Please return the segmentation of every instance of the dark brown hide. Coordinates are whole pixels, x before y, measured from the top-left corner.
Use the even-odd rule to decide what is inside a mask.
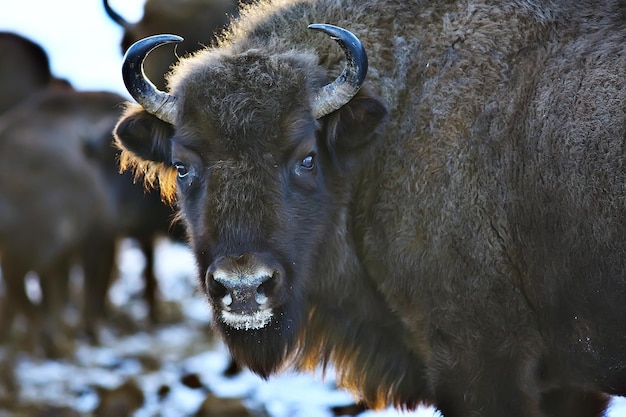
[[[506,0],[436,1],[265,0],[242,15],[218,46],[182,60],[169,75],[169,93],[177,99],[173,125],[162,121],[131,104],[115,129],[126,165],[176,184],[178,202],[187,225],[199,270],[199,285],[211,303],[216,326],[236,358],[264,377],[291,363],[302,370],[329,364],[336,366],[341,382],[359,394],[368,405],[414,408],[420,403],[433,404],[446,416],[600,416],[608,394],[626,395],[626,333],[624,329],[626,284],[626,154],[626,24],[623,1]],[[306,27],[312,23],[328,23],[348,29],[360,38],[369,54],[370,69],[363,90],[343,108],[316,121],[311,114],[313,93],[340,72],[346,58],[337,45]]]

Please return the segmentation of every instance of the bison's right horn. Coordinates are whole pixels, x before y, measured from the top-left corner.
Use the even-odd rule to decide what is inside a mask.
[[[347,63],[341,74],[332,82],[326,85],[320,89],[314,98],[313,107],[313,116],[318,119],[337,110],[349,102],[358,92],[365,78],[368,68],[368,60],[365,50],[360,41],[354,34],[342,28],[327,24],[312,24],[307,27],[314,30],[319,30],[326,33],[341,46],[346,56]]]
[[[126,30],[128,28],[132,25],[127,21],[120,15],[114,10],[109,6],[108,0],[103,0],[103,4],[106,12],[109,17],[116,23]]]
[[[143,63],[147,55],[154,49],[161,45],[173,42],[181,42],[183,38],[176,35],[154,35],[135,42],[127,51],[125,55],[122,70],[123,81],[130,95],[149,113],[170,124],[174,124],[176,112],[176,97],[172,95],[159,90],[146,76],[143,69]]]

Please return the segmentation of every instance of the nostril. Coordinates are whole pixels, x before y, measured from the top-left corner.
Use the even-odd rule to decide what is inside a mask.
[[[229,291],[223,284],[216,280],[213,274],[207,273],[205,280],[206,289],[213,297],[218,298],[222,298],[229,295]]]
[[[284,274],[279,265],[271,266],[257,256],[248,255],[236,257],[232,256],[223,258],[209,267],[205,275],[204,289],[207,295],[214,305],[226,312],[233,312],[238,313],[269,309],[281,302],[280,289],[284,281]]]
[[[216,280],[213,274],[207,273],[206,280],[206,285],[208,293],[216,300],[221,300],[224,307],[228,308],[233,304],[233,299],[231,293],[225,285]]]
[[[257,301],[262,304],[259,300],[259,296],[264,297],[266,302],[267,297],[274,295],[279,285],[281,276],[279,271],[275,270],[272,275],[272,276],[267,279],[258,287],[257,292]]]

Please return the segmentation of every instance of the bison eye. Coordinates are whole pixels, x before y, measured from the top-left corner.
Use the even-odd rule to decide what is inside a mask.
[[[316,168],[316,162],[315,164],[316,155],[313,151],[294,165],[293,172],[297,177],[304,176],[309,177],[315,174]]]
[[[184,178],[188,176],[189,174],[189,172],[186,166],[182,164],[178,163],[175,163],[174,165],[177,171],[177,174],[179,178]]]
[[[315,167],[314,154],[310,154],[301,161],[301,168],[305,170],[311,170]]]

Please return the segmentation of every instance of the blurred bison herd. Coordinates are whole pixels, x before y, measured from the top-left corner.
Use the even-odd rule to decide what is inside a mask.
[[[120,174],[111,132],[124,107],[125,98],[114,93],[102,91],[77,91],[68,81],[56,78],[51,72],[46,52],[34,42],[14,33],[0,32],[0,56],[12,58],[0,60],[0,258],[2,291],[0,297],[0,343],[8,349],[47,358],[63,358],[71,353],[74,341],[83,339],[98,345],[101,328],[111,323],[112,315],[107,302],[107,293],[116,276],[115,258],[120,239],[135,238],[146,259],[144,296],[148,307],[149,324],[159,323],[158,290],[153,268],[153,254],[156,237],[164,236],[184,242],[184,232],[175,219],[174,208],[162,202],[158,191],[149,191],[129,173]],[[105,13],[124,29],[121,54],[135,41],[149,35],[165,32],[177,33],[185,38],[185,43],[178,45],[176,53],[181,56],[211,43],[213,34],[219,32],[237,12],[243,1],[227,0],[147,0],[142,21],[129,23],[105,2]],[[146,62],[146,71],[158,85],[158,74],[164,74],[176,55],[163,47]],[[82,289],[79,300],[71,297],[70,276],[77,266],[82,270]],[[26,291],[26,278],[34,275],[38,280],[41,298],[33,302]],[[80,320],[70,323],[63,317],[70,303],[80,303]],[[229,372],[237,369],[234,363]]]

